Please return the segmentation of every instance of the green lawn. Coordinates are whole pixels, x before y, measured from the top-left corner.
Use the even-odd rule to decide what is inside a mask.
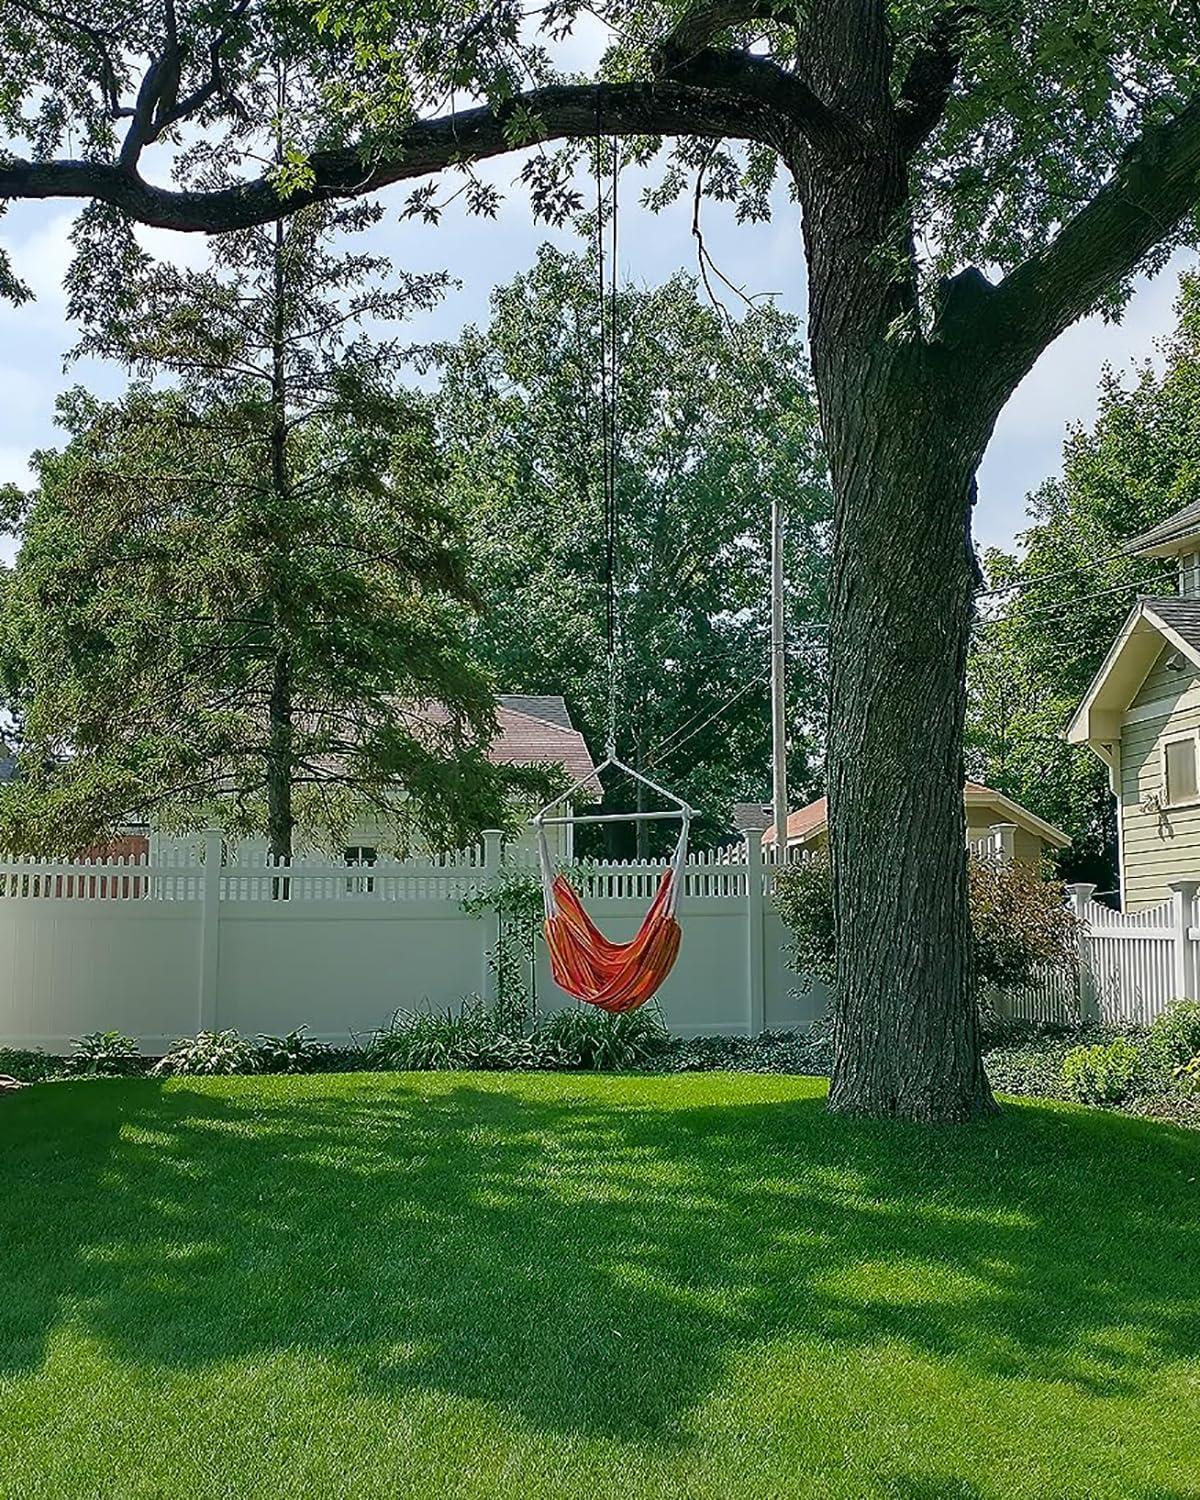
[[[357,1075],[329,1077],[61,1084],[0,1098],[0,1494],[26,1500],[240,1497],[576,1496],[956,1500],[1183,1500],[1200,1492],[1200,1133],[1062,1106],[1012,1104],[999,1123],[935,1132],[830,1119],[817,1080],[718,1074],[658,1078]]]

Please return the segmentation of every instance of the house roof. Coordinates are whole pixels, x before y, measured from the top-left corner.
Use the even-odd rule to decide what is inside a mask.
[[[583,735],[572,726],[563,698],[556,696],[532,698],[516,695],[501,695],[497,706],[498,737],[489,748],[488,757],[494,764],[561,764],[573,782],[584,782],[583,790],[600,799],[604,793]],[[513,707],[514,702],[529,706]]]
[[[964,803],[968,806],[992,806],[1007,819],[1058,848],[1066,848],[1071,842],[1070,838],[1060,829],[1040,818],[1003,793],[968,779],[964,784]],[[823,797],[789,815],[787,822],[787,844],[804,843],[824,830],[828,821],[827,799]],[[775,844],[775,825],[771,824],[763,835],[764,844]]]
[[[499,694],[498,701],[500,707],[556,726],[574,733],[575,728],[563,696],[558,694],[538,695],[512,694]]]
[[[1171,597],[1143,597],[1135,603],[1064,732],[1069,743],[1088,744],[1108,763],[1113,763],[1105,748],[1120,740],[1121,718],[1165,645],[1169,644],[1200,669],[1200,600]]]
[[[1155,526],[1133,538],[1126,544],[1126,551],[1132,555],[1168,557],[1187,550],[1200,550],[1200,500],[1188,504]]]

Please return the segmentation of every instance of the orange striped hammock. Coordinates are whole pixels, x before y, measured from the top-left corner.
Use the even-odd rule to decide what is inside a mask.
[[[544,930],[555,983],[578,1000],[616,1014],[632,1011],[647,1002],[658,990],[673,968],[681,944],[681,931],[676,915],[687,845],[688,819],[685,815],[673,859],[662,875],[654,898],[636,935],[626,943],[613,942],[602,934],[586,912],[579,897],[563,874],[554,872],[543,827],[537,825],[545,911]]]

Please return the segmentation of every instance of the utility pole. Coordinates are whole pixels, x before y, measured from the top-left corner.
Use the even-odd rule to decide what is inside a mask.
[[[784,584],[782,507],[777,495],[772,497],[771,512],[771,685],[773,808],[776,833],[776,854],[779,862],[785,862],[787,855],[787,818],[788,812],[785,697]]]

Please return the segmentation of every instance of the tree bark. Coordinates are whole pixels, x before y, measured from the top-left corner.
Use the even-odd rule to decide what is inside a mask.
[[[969,1120],[995,1109],[982,1063],[969,920],[962,741],[973,574],[968,528],[972,457],[938,419],[916,410],[893,390],[875,398],[867,434],[856,433],[837,466],[836,536],[831,605],[831,680],[828,785],[838,961],[835,994],[835,1063],[829,1102],[839,1112],[934,1122]]]
[[[890,40],[880,10],[873,30],[853,0],[828,0],[822,19],[828,56],[841,64],[818,81],[827,96],[868,123],[873,148],[831,161],[800,141],[792,164],[802,196],[810,307],[809,336],[835,501],[830,620],[830,689],[827,777],[836,938],[835,1059],[829,1104],[839,1112],[925,1121],[960,1121],[995,1109],[982,1063],[971,959],[963,788],[965,670],[974,570],[969,527],[973,477],[999,406],[970,379],[969,357],[929,347],[920,326],[904,141],[889,98]]]
[[[274,653],[269,701],[269,720],[266,777],[268,838],[271,857],[289,861],[293,852],[293,725],[290,654],[285,647]]]

